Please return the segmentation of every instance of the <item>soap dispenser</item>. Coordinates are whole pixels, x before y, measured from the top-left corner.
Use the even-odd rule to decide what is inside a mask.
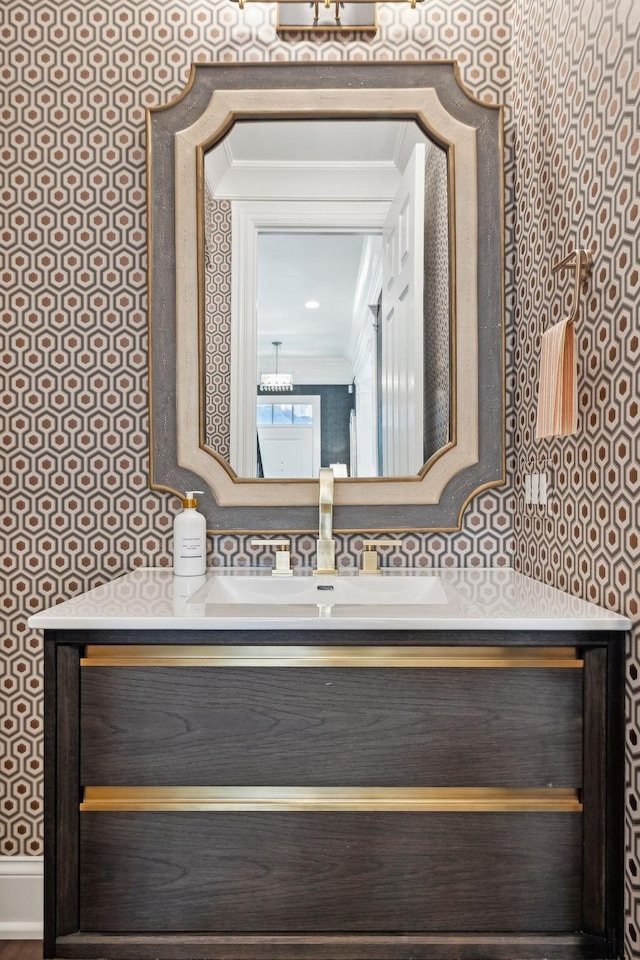
[[[203,491],[186,491],[185,497],[182,501],[183,511],[175,516],[173,527],[173,572],[175,576],[186,577],[195,577],[204,575],[206,570],[206,521],[204,516],[196,510],[198,502],[194,495]]]

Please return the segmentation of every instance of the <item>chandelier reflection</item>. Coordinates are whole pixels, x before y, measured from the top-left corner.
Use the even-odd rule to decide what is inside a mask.
[[[293,391],[293,374],[289,373],[282,373],[278,371],[279,349],[283,343],[280,341],[273,341],[272,344],[275,349],[275,372],[271,373],[262,373],[260,377],[259,386],[262,392],[270,391],[277,392],[284,392]]]

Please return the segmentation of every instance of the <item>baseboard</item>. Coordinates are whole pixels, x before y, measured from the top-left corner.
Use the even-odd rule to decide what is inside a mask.
[[[35,940],[42,939],[43,931],[42,919],[43,909],[43,858],[36,856],[26,857],[18,856],[0,857],[0,940]]]

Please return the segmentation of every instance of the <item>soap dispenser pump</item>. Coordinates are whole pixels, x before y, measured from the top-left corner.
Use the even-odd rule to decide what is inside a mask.
[[[175,516],[173,527],[173,575],[182,577],[201,576],[206,572],[206,521],[204,516],[197,511],[198,502],[195,496],[203,491],[186,491],[186,495],[182,500],[183,511]]]

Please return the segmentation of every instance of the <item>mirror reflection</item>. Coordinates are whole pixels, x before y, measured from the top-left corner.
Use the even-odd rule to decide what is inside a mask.
[[[237,121],[224,139],[206,151],[201,215],[205,261],[201,305],[204,438],[207,445],[227,460],[240,477],[289,478],[317,477],[319,467],[333,465],[336,475],[346,477],[389,477],[418,474],[427,460],[450,440],[450,255],[447,151],[427,137],[417,122],[400,120],[311,120]]]

